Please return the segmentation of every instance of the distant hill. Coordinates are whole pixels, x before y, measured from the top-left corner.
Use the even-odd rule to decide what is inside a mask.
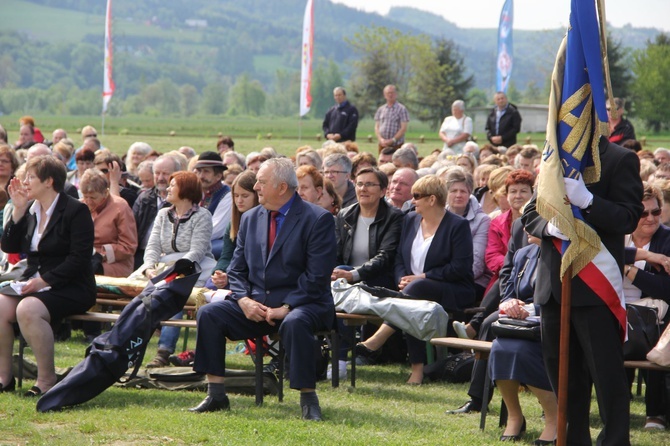
[[[224,78],[232,80],[245,71],[271,89],[278,69],[294,72],[299,70],[301,31],[305,0],[113,0],[115,58],[120,95],[135,93],[143,85],[166,75],[178,85],[189,83],[200,89],[209,82]],[[9,76],[18,86],[46,88],[68,76],[80,88],[91,88],[100,84],[105,0],[1,0],[0,8],[0,44],[11,67],[0,68],[0,88]],[[437,15],[411,8],[393,7],[386,16],[364,12],[325,0],[320,0],[315,5],[316,62],[336,61],[345,77],[351,72],[352,53],[345,40],[364,27],[372,25],[395,28],[407,33],[425,33],[434,37],[447,37],[458,44],[477,87],[487,90],[494,84],[496,29],[465,29]],[[513,79],[517,89],[524,90],[531,81],[543,88],[552,68],[555,54],[564,30],[557,29],[544,31],[514,31],[515,62]],[[612,35],[634,49],[643,47],[647,39],[651,39],[660,31],[627,27],[611,29]],[[31,71],[37,62],[47,67],[38,77]],[[25,47],[24,36],[30,38],[31,54],[19,54]],[[86,66],[92,71],[90,75],[74,68]],[[20,33],[21,38],[7,37],[13,31]]]

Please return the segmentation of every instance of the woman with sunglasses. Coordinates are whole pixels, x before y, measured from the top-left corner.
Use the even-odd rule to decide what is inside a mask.
[[[395,265],[395,278],[399,289],[408,296],[419,299],[429,299],[440,303],[446,311],[461,310],[473,304],[475,297],[475,287],[473,273],[473,242],[468,221],[446,210],[447,191],[444,182],[435,175],[428,175],[416,181],[412,188],[413,202],[416,210],[407,214],[404,220]],[[406,384],[419,385],[423,381],[423,366],[426,359],[425,342],[407,335],[407,342],[411,367],[411,374]],[[397,329],[385,322],[375,334],[364,342],[357,345],[357,353],[364,356],[374,355]]]
[[[660,223],[663,201],[663,196],[658,188],[644,181],[642,202],[644,209],[634,232],[626,237],[626,253],[624,271],[624,295],[627,304],[633,304],[642,299],[649,298],[662,299],[670,303],[667,290],[670,289],[670,235],[670,229]],[[667,428],[666,412],[667,402],[664,397],[663,379],[666,373],[649,371],[645,377],[646,387],[645,399],[646,407],[646,429],[663,429]],[[663,315],[659,314],[663,319],[663,323],[660,328],[661,333],[670,320],[670,310]]]

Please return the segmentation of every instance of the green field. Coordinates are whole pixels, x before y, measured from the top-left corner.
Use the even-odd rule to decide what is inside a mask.
[[[0,5],[0,28],[6,30],[15,30],[25,32],[33,39],[51,41],[55,40],[67,43],[79,43],[88,35],[99,35],[102,43],[104,35],[105,16],[45,6],[18,0],[1,0]],[[114,23],[114,34],[121,36],[125,35],[134,36],[159,37],[178,42],[200,42],[202,32],[194,30],[181,30],[177,33],[159,27],[120,18],[115,18]]]
[[[315,137],[321,135],[321,121],[316,119],[266,118],[237,118],[208,116],[197,118],[159,118],[144,116],[133,116],[106,118],[103,136],[100,117],[34,115],[37,125],[48,138],[54,128],[64,128],[75,143],[80,144],[80,128],[89,124],[95,127],[103,145],[120,154],[124,153],[134,141],[148,142],[156,150],[163,153],[187,145],[195,148],[198,152],[215,149],[218,134],[230,135],[236,143],[236,150],[245,154],[270,145],[284,155],[293,155],[297,147],[307,144],[317,148],[324,142]],[[425,123],[411,121],[406,140],[418,143],[420,155],[425,156],[435,149],[441,149],[442,143],[435,132]],[[359,125],[357,142],[361,150],[377,154],[377,146],[374,136],[374,120],[364,118]],[[637,138],[646,138],[646,149],[652,150],[658,147],[670,147],[670,133],[647,136],[640,132]],[[14,142],[18,136],[18,115],[0,116],[0,123],[8,130],[10,142]],[[525,143],[530,137],[530,143],[543,147],[545,135],[541,133],[519,134],[519,143]],[[475,134],[480,144],[486,141],[485,134]]]
[[[88,403],[56,413],[40,414],[35,411],[35,400],[23,398],[19,393],[0,395],[1,445],[43,445],[56,446],[95,445],[140,446],[153,445],[385,445],[494,445],[503,431],[497,426],[501,397],[495,392],[485,432],[479,430],[479,414],[461,415],[445,415],[445,410],[458,407],[467,399],[467,384],[432,383],[418,387],[403,385],[410,368],[399,364],[357,368],[357,385],[355,389],[345,383],[335,390],[326,382],[320,382],[317,388],[325,420],[322,424],[301,422],[297,392],[287,389],[284,402],[279,404],[275,397],[267,397],[262,407],[255,407],[253,396],[231,394],[232,409],[229,413],[193,414],[185,411],[205,397],[203,392],[177,392],[112,388]],[[644,399],[636,395],[631,404],[631,440],[633,445],[648,446],[670,444],[670,433],[658,431],[644,432]],[[519,395],[529,428],[521,444],[529,444],[540,435],[542,425],[540,406],[531,394],[525,392]],[[81,332],[75,332],[72,340],[56,344],[57,367],[74,366],[83,358],[85,348]],[[249,357],[232,352],[234,345],[229,345],[228,368],[253,368]],[[594,399],[591,414],[592,438],[596,437],[601,427]],[[156,349],[154,337],[147,353],[146,361],[150,360]],[[27,389],[34,383],[26,381],[23,389]]]

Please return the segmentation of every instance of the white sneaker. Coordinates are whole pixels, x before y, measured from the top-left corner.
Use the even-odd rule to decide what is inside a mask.
[[[464,339],[470,339],[468,335],[467,336],[466,325],[462,322],[458,321],[454,321],[452,325],[458,337]]]
[[[338,372],[340,381],[343,381],[347,379],[347,368],[348,362],[344,360],[339,360],[338,367]],[[327,378],[328,380],[332,380],[332,363],[329,363],[327,369]]]

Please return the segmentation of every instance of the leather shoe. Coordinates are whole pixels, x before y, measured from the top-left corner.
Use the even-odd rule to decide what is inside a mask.
[[[308,405],[302,405],[302,419],[309,421],[323,421],[320,406],[318,405]]]
[[[230,410],[230,404],[229,399],[226,395],[221,399],[215,399],[211,396],[208,395],[198,406],[188,409],[188,411],[198,413],[212,412],[217,411],[226,410]]]
[[[10,384],[4,385],[0,384],[0,393],[8,392],[12,392],[15,390],[16,384],[16,379],[12,377],[9,383]]]
[[[534,446],[541,446],[550,445],[554,445],[556,444],[556,440],[548,440],[536,439],[533,443]]]
[[[457,409],[453,410],[448,410],[447,409],[446,414],[465,414],[473,412],[480,412],[482,407],[478,407],[472,400],[467,401],[467,402]]]

